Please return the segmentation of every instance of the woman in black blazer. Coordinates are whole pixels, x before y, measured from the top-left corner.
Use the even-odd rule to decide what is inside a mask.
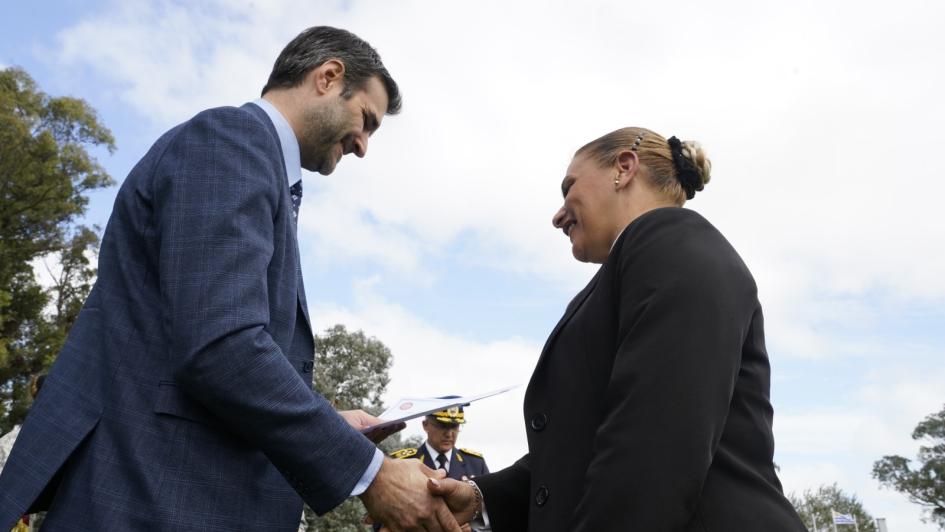
[[[762,314],[754,281],[747,267],[724,237],[698,213],[680,207],[709,181],[711,164],[697,143],[668,139],[643,128],[621,128],[578,149],[561,186],[565,201],[552,222],[569,237],[575,259],[603,264],[591,281],[571,302],[543,349],[525,395],[524,411],[529,453],[509,468],[475,479],[475,485],[443,481],[432,491],[446,496],[452,508],[468,519],[482,498],[489,523],[495,532],[540,531],[638,531],[773,532],[806,530],[784,494],[773,464],[772,408],[769,399],[770,370],[764,342]]]

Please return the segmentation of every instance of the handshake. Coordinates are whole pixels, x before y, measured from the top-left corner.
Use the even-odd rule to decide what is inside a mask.
[[[406,531],[456,532],[469,530],[468,523],[480,514],[482,504],[481,493],[468,482],[447,478],[444,470],[433,470],[418,460],[394,460],[385,457],[380,469],[366,491],[359,496],[369,513],[368,522],[383,524],[381,530],[395,532]],[[338,412],[354,428],[361,429],[379,423],[380,419],[359,410]],[[370,438],[375,444],[404,428],[406,424],[398,424],[370,434]]]
[[[431,469],[418,460],[393,460],[386,458],[371,485],[360,497],[370,516],[369,521],[383,524],[382,531],[440,531],[457,532],[470,529],[465,525],[474,518],[481,509],[481,494],[469,483],[447,478],[445,471]]]

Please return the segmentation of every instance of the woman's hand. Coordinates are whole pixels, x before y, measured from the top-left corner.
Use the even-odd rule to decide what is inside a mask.
[[[459,523],[468,523],[481,511],[481,496],[477,495],[476,490],[468,481],[459,481],[447,478],[432,480],[427,484],[431,493],[444,499],[447,505]]]

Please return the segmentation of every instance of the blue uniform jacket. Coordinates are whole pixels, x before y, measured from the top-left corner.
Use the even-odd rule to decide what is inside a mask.
[[[481,454],[465,449],[455,448],[449,467],[447,477],[459,480],[464,476],[471,478],[489,473],[489,470],[484,459]],[[397,451],[391,454],[392,457],[404,459],[412,458],[419,459],[428,467],[435,470],[438,466],[427,451],[426,445],[423,444],[417,448],[410,448]]]

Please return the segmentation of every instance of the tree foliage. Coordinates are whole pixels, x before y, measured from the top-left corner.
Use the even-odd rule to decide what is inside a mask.
[[[338,324],[324,331],[323,335],[316,335],[315,340],[316,361],[313,376],[315,388],[338,410],[362,409],[375,414],[379,413],[382,405],[381,398],[389,382],[388,371],[392,362],[390,350],[381,342],[375,338],[368,338],[362,331],[348,332],[344,325]]]
[[[895,489],[907,495],[910,501],[923,506],[926,511],[925,521],[937,524],[940,530],[945,530],[945,407],[940,411],[930,415],[917,425],[912,434],[914,440],[928,439],[933,445],[927,446],[920,446],[918,456],[919,466],[915,469],[910,468],[909,460],[898,455],[886,456],[874,463],[873,475],[883,486]]]
[[[29,382],[33,376],[46,370],[53,361],[90,288],[96,272],[89,257],[98,247],[98,237],[94,230],[76,223],[86,211],[90,191],[111,185],[113,181],[89,151],[99,146],[114,152],[114,141],[110,132],[100,124],[95,111],[82,100],[69,97],[51,97],[43,93],[24,70],[16,68],[0,69],[0,434],[24,419],[29,403]],[[45,288],[38,283],[33,271],[34,264],[43,257],[47,263],[55,264],[53,286]]]
[[[815,531],[814,523],[816,520],[816,531],[832,531],[833,518],[830,510],[853,516],[860,532],[876,532],[875,520],[864,508],[855,495],[847,495],[835,483],[831,485],[823,485],[814,490],[806,490],[800,498],[795,493],[790,494],[789,499],[804,523],[811,531]],[[838,525],[837,531],[844,530],[848,528],[852,531],[855,528],[850,525]]]

